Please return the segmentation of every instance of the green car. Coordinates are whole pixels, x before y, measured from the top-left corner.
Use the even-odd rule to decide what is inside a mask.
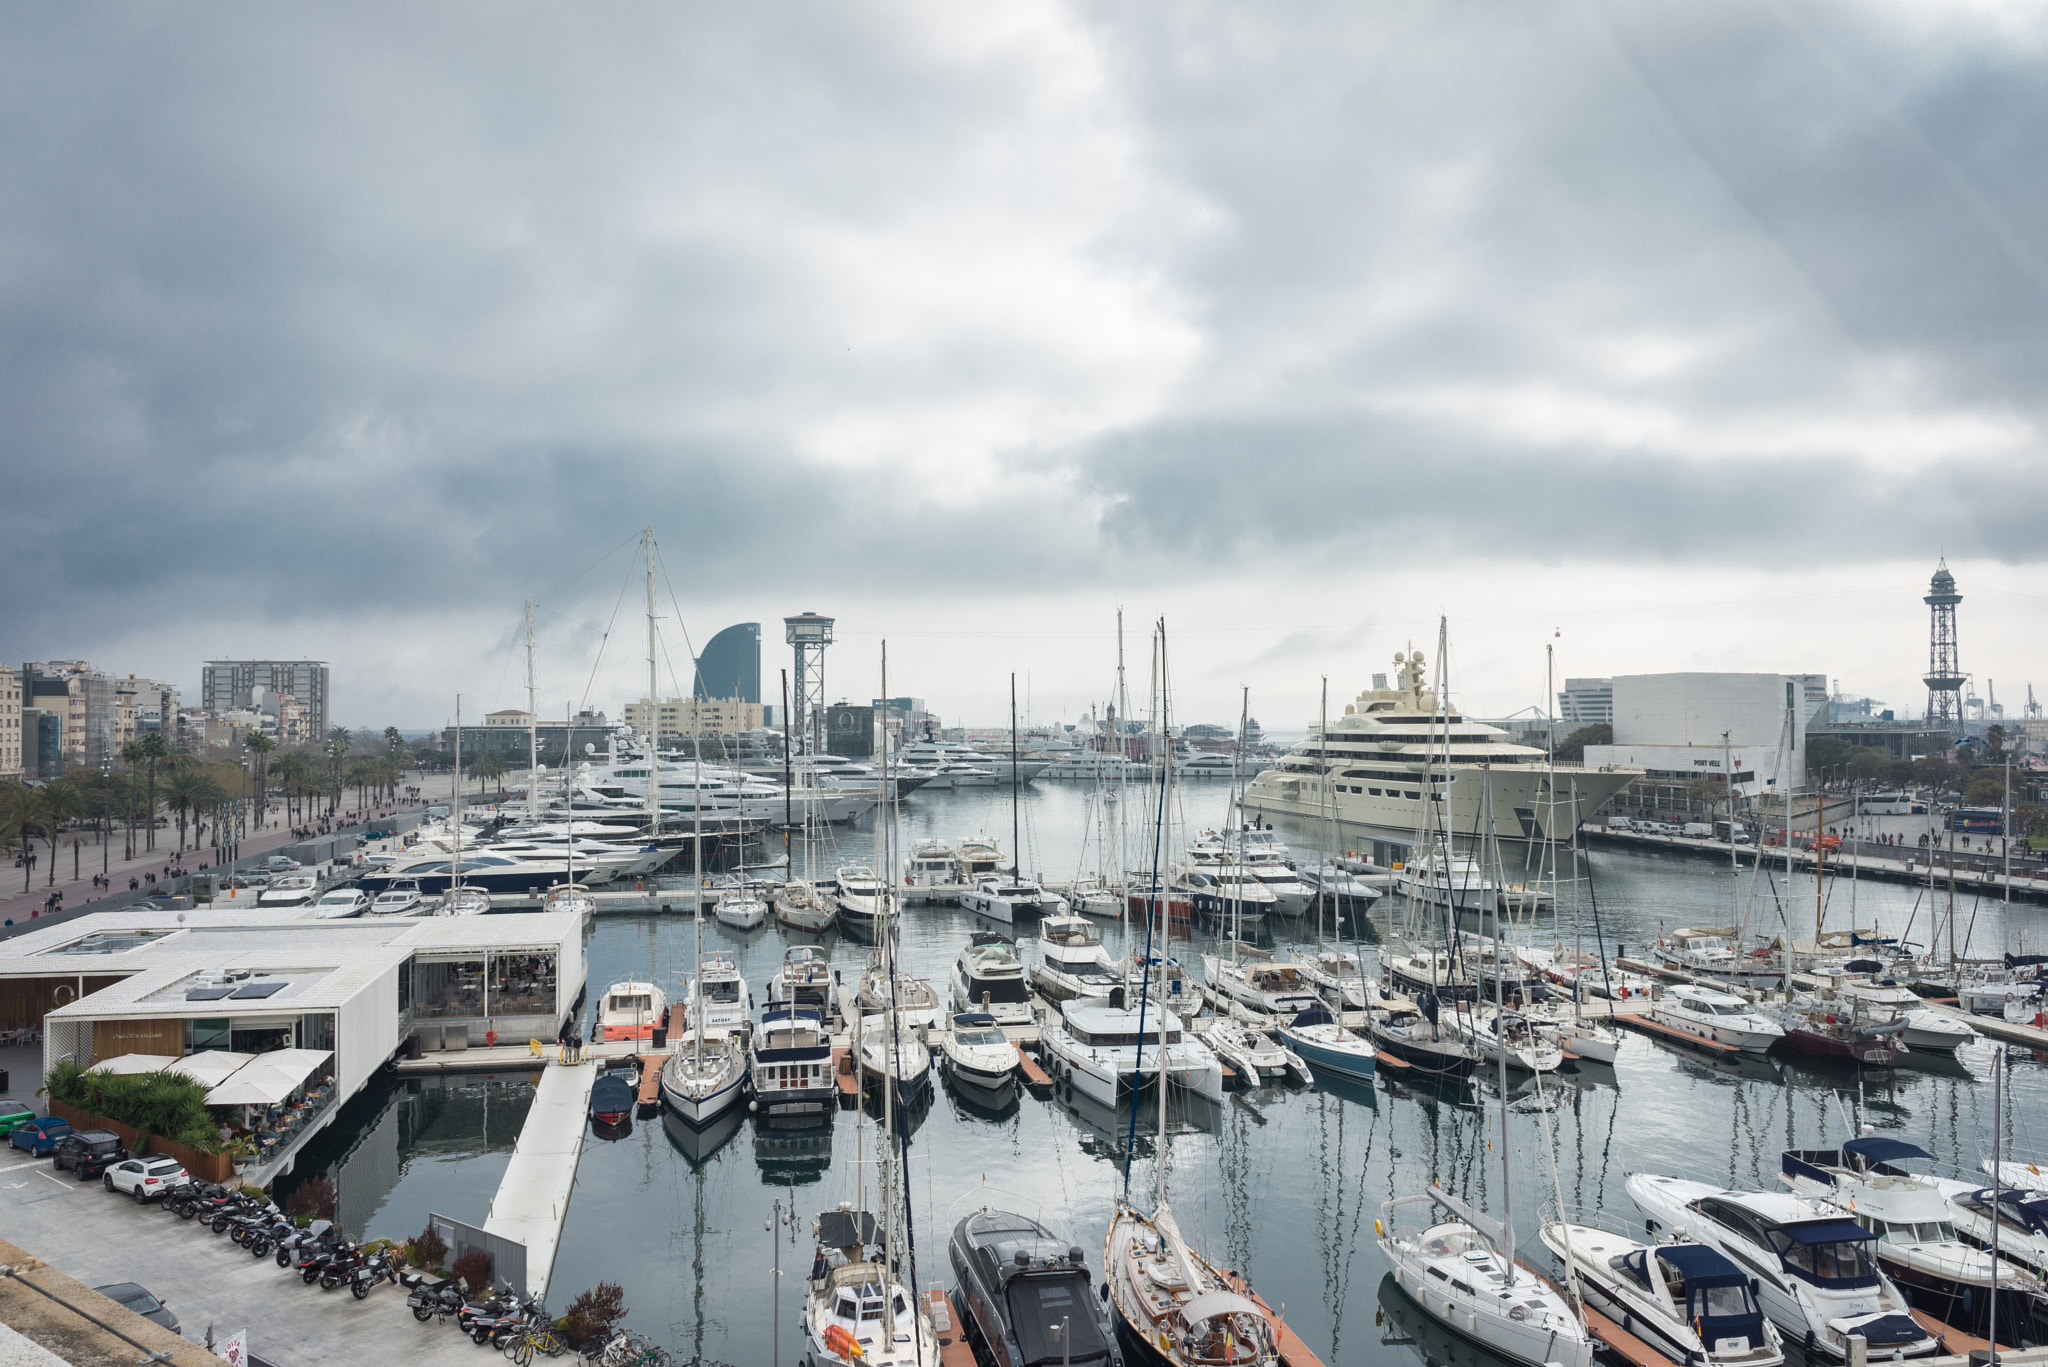
[[[9,1136],[16,1127],[35,1118],[37,1112],[17,1101],[7,1100],[0,1100],[0,1136]]]

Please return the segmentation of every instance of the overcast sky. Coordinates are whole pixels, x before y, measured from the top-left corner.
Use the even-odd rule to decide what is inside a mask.
[[[628,543],[648,525],[661,545],[662,688],[689,677],[685,637],[762,619],[772,692],[785,613],[836,614],[828,692],[871,697],[886,635],[893,693],[923,696],[951,722],[1001,720],[1012,670],[1027,679],[1034,720],[1070,717],[1112,687],[1118,607],[1142,697],[1151,620],[1164,615],[1180,716],[1226,720],[1243,684],[1268,727],[1304,725],[1324,674],[1339,704],[1448,614],[1457,699],[1477,715],[1540,704],[1548,643],[1560,676],[1684,669],[1820,670],[1907,713],[1924,703],[1927,577],[1943,554],[1960,581],[1963,667],[2014,703],[2043,668],[2048,332],[2048,8],[1987,0],[1196,4],[45,6],[0,9],[0,425],[7,659],[72,658],[194,685],[208,656],[329,659],[338,722],[422,726],[523,701],[522,601],[536,598],[540,696],[616,709],[645,687],[644,591]]]

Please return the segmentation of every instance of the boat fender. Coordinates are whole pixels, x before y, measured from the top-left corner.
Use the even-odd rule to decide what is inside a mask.
[[[1110,1284],[1105,1280],[1101,1285],[1099,1289],[1100,1298],[1106,1303],[1109,1299],[1111,1294]]]

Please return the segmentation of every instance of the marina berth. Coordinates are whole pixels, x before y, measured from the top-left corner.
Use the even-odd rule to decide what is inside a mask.
[[[1564,832],[1573,820],[1570,805],[1548,787],[1553,773],[1575,784],[1580,815],[1590,816],[1643,773],[1640,769],[1553,764],[1544,750],[1512,743],[1500,729],[1466,719],[1451,706],[1440,712],[1437,691],[1426,685],[1424,656],[1415,651],[1397,653],[1394,687],[1364,691],[1319,733],[1315,732],[1247,784],[1241,808],[1248,817],[1287,816],[1310,822],[1334,821],[1339,828],[1408,837],[1418,829],[1426,791],[1444,807],[1439,825],[1465,838],[1489,833],[1504,841],[1543,840],[1549,832]]]
[[[1851,1335],[1863,1338],[1872,1357],[1916,1357],[1936,1352],[1940,1344],[1912,1317],[1910,1304],[1886,1275],[1872,1251],[1878,1237],[1825,1201],[1788,1194],[1740,1191],[1674,1177],[1637,1173],[1627,1177],[1627,1190],[1635,1205],[1657,1229],[1686,1237],[1723,1253],[1754,1276],[1757,1301],[1789,1341],[1830,1360],[1847,1360]]]

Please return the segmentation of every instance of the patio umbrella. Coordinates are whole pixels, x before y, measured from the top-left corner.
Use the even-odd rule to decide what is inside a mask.
[[[264,1070],[245,1069],[207,1093],[206,1104],[210,1106],[247,1105],[271,1105],[288,1097],[298,1084],[286,1075]]]
[[[222,1050],[211,1050],[188,1056],[169,1065],[169,1070],[182,1073],[210,1087],[217,1086],[253,1059],[254,1055]]]
[[[92,1070],[119,1075],[140,1074],[158,1071],[171,1067],[181,1061],[175,1056],[144,1054],[125,1054],[92,1065]]]

